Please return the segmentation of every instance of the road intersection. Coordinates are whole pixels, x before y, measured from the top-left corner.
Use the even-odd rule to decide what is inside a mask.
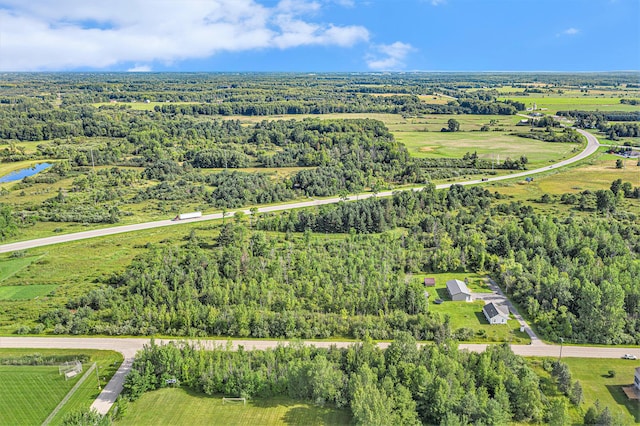
[[[127,373],[130,371],[135,354],[150,342],[150,338],[84,338],[62,337],[0,337],[0,348],[55,348],[115,350],[124,356],[124,362],[91,407],[103,415],[107,413],[120,393]],[[79,240],[180,224],[186,222],[165,220],[75,233],[0,245],[0,253],[21,250]],[[513,352],[522,356],[560,356],[571,357],[598,358],[620,358],[631,350],[627,348],[568,346],[563,347],[546,344],[536,338],[531,345],[511,345]],[[472,185],[499,181],[529,176],[565,166],[584,159],[596,152],[600,145],[596,137],[586,131],[577,129],[587,140],[587,146],[583,151],[573,157],[545,167],[501,176],[436,185],[436,189],[445,189],[453,185]],[[241,345],[248,350],[253,349],[262,350],[289,343],[283,340],[252,340],[231,339],[227,340],[201,340],[193,341],[207,349],[217,345],[225,346],[231,341],[234,349]],[[272,212],[331,204],[341,202],[343,198],[336,197],[324,199],[263,207],[258,209],[259,213]],[[304,344],[320,347],[347,347],[355,342],[343,342],[305,341]],[[223,213],[216,213],[189,220],[187,223],[223,219]],[[394,191],[387,191],[376,194],[370,193],[356,194],[355,199],[366,199],[374,196],[385,197],[392,196]],[[458,348],[473,351],[485,351],[487,344],[460,344]],[[389,343],[381,342],[377,345],[384,349]],[[166,339],[156,339],[157,343],[167,343]],[[252,214],[250,210],[239,210],[246,214]],[[237,212],[228,212],[225,217],[232,216]],[[419,187],[410,189],[417,192],[423,188]]]

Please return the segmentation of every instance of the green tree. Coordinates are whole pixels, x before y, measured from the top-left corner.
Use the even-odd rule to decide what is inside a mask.
[[[551,426],[563,426],[571,424],[571,419],[569,415],[566,400],[562,398],[556,398],[551,401],[549,408],[547,412],[547,423]]]
[[[452,118],[453,119],[449,119],[447,123],[447,130],[450,132],[455,132],[459,131],[460,127],[460,123],[456,120]]]
[[[350,391],[352,395],[351,407],[356,424],[378,426],[385,426],[394,424],[393,407],[393,402],[382,389],[378,388],[377,383],[377,378],[374,372],[366,364],[361,367],[358,373],[354,375],[350,381]]]

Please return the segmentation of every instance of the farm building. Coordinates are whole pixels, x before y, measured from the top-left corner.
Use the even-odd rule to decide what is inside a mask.
[[[473,299],[470,291],[464,282],[456,279],[452,280],[448,280],[446,284],[447,290],[450,296],[452,301],[464,301],[469,302]]]
[[[425,278],[424,279],[424,285],[427,287],[434,287],[436,283],[435,278],[427,277]]]
[[[509,318],[509,312],[507,308],[501,305],[497,305],[492,302],[487,304],[483,308],[483,312],[487,320],[491,324],[506,324]]]

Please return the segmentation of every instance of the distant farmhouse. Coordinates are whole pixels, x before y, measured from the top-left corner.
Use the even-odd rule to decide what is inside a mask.
[[[501,305],[497,305],[492,302],[487,304],[483,308],[483,312],[487,320],[491,324],[507,324],[509,317],[509,313],[507,308]]]
[[[436,283],[436,282],[435,278],[427,277],[428,278],[424,278],[424,283],[425,287],[434,287]]]
[[[464,282],[456,279],[450,280],[446,283],[447,290],[450,296],[452,301],[461,301],[472,302],[472,296],[470,291]]]

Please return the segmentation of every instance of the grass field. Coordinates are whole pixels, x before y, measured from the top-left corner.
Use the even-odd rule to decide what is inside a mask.
[[[345,425],[351,424],[351,416],[348,410],[341,410],[333,408],[324,408],[282,397],[248,400],[246,406],[241,403],[229,403],[222,405],[221,395],[212,397],[181,388],[170,388],[146,393],[137,401],[130,405],[125,415],[116,425],[157,425],[161,424],[182,425],[202,425],[206,424],[233,425]]]
[[[584,411],[598,400],[602,408],[607,406],[620,421],[614,424],[631,424],[640,423],[640,401],[630,402],[622,390],[622,386],[627,386],[633,383],[634,370],[640,363],[632,361],[619,359],[596,359],[574,358],[563,358],[563,362],[569,366],[573,380],[579,380],[583,389],[584,401],[581,407]],[[609,370],[616,371],[616,376],[612,378],[608,377]]]
[[[38,258],[35,256],[29,256],[27,257],[13,257],[0,261],[0,282],[15,274],[19,271],[28,266]]]
[[[81,375],[67,381],[59,374],[57,365],[51,366],[12,366],[0,365],[0,425],[38,425],[42,423],[69,391],[78,381]],[[85,370],[96,361],[99,367],[100,376],[107,379],[100,382],[103,387],[116,370],[122,360],[122,356],[116,352],[91,350],[29,349],[11,349],[1,348],[0,353],[0,358],[18,356],[37,353],[44,355],[61,354],[67,355],[84,354],[89,356],[89,362],[83,365]],[[75,410],[88,408],[98,395],[97,378],[89,377],[77,390],[52,421],[54,425],[61,423],[65,415]]]
[[[494,160],[503,162],[507,157],[517,159],[526,154],[529,161],[528,168],[535,168],[576,155],[578,144],[552,143],[517,137],[496,132],[460,132],[452,133],[430,132],[399,132],[395,134],[397,140],[406,146],[412,156],[423,158],[461,158],[467,153],[477,152],[479,158],[491,161]]]
[[[80,375],[67,381],[58,372],[58,367],[54,366],[0,366],[0,401],[2,401],[2,408],[0,412],[0,425],[34,425],[41,424],[78,380]]]
[[[625,168],[620,169],[616,168],[616,160],[622,158],[615,155],[607,154],[602,150],[578,166],[544,175],[535,176],[534,181],[525,185],[516,183],[500,183],[492,184],[489,188],[495,189],[504,194],[513,196],[521,200],[539,198],[545,193],[553,195],[559,195],[565,193],[577,193],[588,189],[594,191],[600,189],[608,189],[613,181],[619,178],[630,183],[634,186],[640,186],[640,169],[637,165],[638,159],[623,159]]]
[[[0,286],[0,300],[27,300],[46,295],[54,290],[59,286],[54,284],[55,285],[40,285],[18,286]]]

